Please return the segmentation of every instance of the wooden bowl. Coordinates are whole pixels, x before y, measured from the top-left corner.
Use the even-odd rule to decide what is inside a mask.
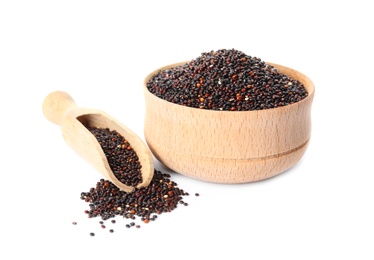
[[[145,139],[152,153],[161,163],[180,174],[204,181],[218,183],[243,183],[257,181],[269,178],[285,171],[293,166],[301,159],[307,148],[311,133],[311,107],[314,95],[314,85],[310,79],[298,71],[276,64],[269,63],[283,73],[303,83],[308,93],[308,97],[294,104],[277,108],[253,111],[218,111],[187,107],[166,101],[149,92],[146,86],[151,77],[159,71],[180,65],[184,62],[162,67],[149,74],[144,81],[144,91],[146,107],[145,124]]]

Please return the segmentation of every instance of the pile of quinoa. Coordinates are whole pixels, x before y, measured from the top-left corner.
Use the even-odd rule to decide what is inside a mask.
[[[135,187],[134,191],[130,193],[124,191],[119,188],[109,180],[101,179],[97,182],[95,187],[90,188],[89,191],[82,192],[80,198],[88,204],[89,208],[85,212],[89,218],[101,218],[100,224],[102,228],[106,228],[104,221],[117,216],[120,216],[127,219],[134,220],[138,217],[145,223],[156,220],[157,216],[163,213],[173,211],[180,204],[188,207],[188,203],[183,201],[183,197],[190,195],[182,189],[178,187],[178,184],[170,179],[170,175],[162,172],[155,169],[153,177],[149,185],[145,187],[135,188],[142,181],[141,170],[141,166],[139,158],[129,142],[121,135],[116,131],[108,128],[86,127],[92,133],[99,143],[108,161],[109,166],[118,180],[127,185]],[[134,221],[125,226],[129,228],[133,226],[140,228],[140,224],[136,225]],[[89,234],[95,236],[94,231]],[[73,225],[78,224],[74,220]],[[108,230],[112,233],[114,229]],[[117,222],[113,219],[112,223]]]
[[[85,211],[89,218],[96,217],[101,217],[102,220],[106,220],[117,216],[121,216],[128,219],[135,219],[137,215],[143,221],[147,223],[150,220],[154,220],[156,214],[158,215],[166,212],[170,212],[178,207],[178,203],[187,206],[188,204],[183,201],[183,196],[188,196],[189,194],[178,187],[177,183],[170,180],[170,175],[159,171],[155,169],[153,178],[150,184],[146,187],[136,188],[133,192],[129,193],[121,190],[111,182],[108,180],[101,179],[96,185],[87,192],[81,192],[81,199],[88,203],[89,203],[89,210]]]
[[[95,137],[99,143],[107,159],[109,165],[113,173],[118,180],[126,185],[134,187],[143,181],[141,170],[141,166],[138,155],[127,140],[115,130],[111,130],[108,128],[103,128],[91,127],[87,129],[95,136]]]
[[[160,71],[150,78],[146,85],[148,90],[155,95],[160,98],[173,103],[185,106],[202,109],[232,111],[241,111],[260,110],[286,106],[300,101],[309,95],[302,83],[288,76],[281,73],[273,66],[256,57],[249,56],[242,52],[234,49],[221,49],[217,51],[204,52],[198,57],[185,64]]]

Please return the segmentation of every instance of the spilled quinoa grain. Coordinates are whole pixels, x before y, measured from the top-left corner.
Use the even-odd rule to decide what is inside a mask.
[[[128,193],[119,189],[119,188],[109,181],[102,179],[92,188],[86,192],[82,192],[80,198],[89,204],[89,209],[85,211],[89,218],[99,217],[103,220],[107,220],[114,217],[119,216],[129,219],[134,219],[139,216],[143,222],[146,223],[157,218],[156,214],[161,214],[166,212],[170,212],[175,209],[184,196],[188,196],[188,193],[178,187],[177,183],[170,180],[170,175],[159,171],[155,170],[153,179],[149,185],[145,187],[137,188],[132,192]],[[183,203],[186,207],[187,203]],[[129,225],[130,226],[134,226],[135,224]]]

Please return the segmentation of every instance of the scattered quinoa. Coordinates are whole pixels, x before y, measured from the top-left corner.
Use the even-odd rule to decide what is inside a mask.
[[[89,218],[96,217],[101,217],[103,221],[117,216],[121,216],[128,219],[135,219],[136,216],[142,218],[142,221],[147,222],[156,219],[155,214],[161,214],[166,212],[170,212],[176,208],[179,201],[181,201],[183,196],[187,196],[188,193],[178,187],[177,183],[170,180],[170,175],[159,171],[155,170],[153,179],[149,185],[145,187],[137,188],[132,192],[128,193],[119,189],[119,188],[109,181],[102,179],[92,188],[87,192],[82,192],[80,198],[89,204],[89,210],[85,210],[85,212]]]

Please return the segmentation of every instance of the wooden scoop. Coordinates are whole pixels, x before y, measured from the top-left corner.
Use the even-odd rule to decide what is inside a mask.
[[[86,127],[108,128],[116,131],[128,141],[138,155],[141,165],[142,183],[138,184],[136,188],[149,185],[153,177],[154,169],[153,158],[146,144],[128,128],[104,112],[93,109],[77,107],[70,95],[65,92],[57,91],[49,94],[45,99],[43,103],[43,113],[48,120],[56,124],[61,126],[63,136],[68,145],[93,166],[120,189],[127,192],[132,192],[134,187],[125,185],[116,178],[109,165],[106,157],[100,145],[95,137]]]

